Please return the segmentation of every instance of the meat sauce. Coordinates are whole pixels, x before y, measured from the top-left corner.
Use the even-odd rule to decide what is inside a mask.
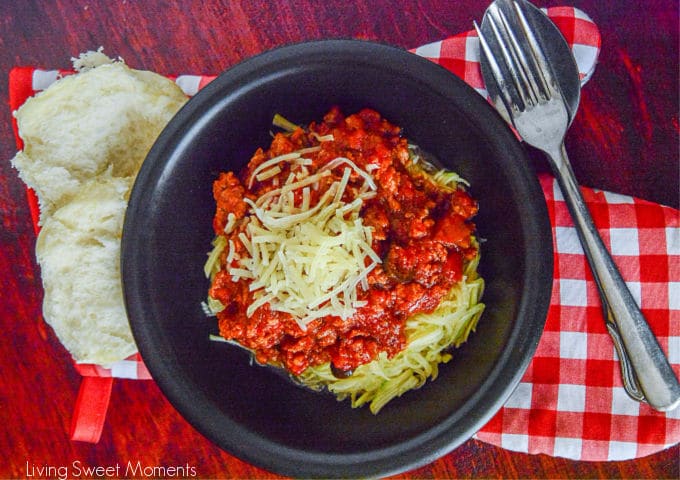
[[[213,223],[215,233],[231,239],[238,254],[245,254],[245,248],[237,236],[243,231],[238,222],[249,214],[245,197],[253,200],[276,187],[272,179],[256,181],[248,188],[248,180],[256,167],[271,158],[318,144],[322,150],[311,155],[313,162],[308,168],[312,171],[338,157],[348,158],[363,170],[370,172],[377,187],[377,196],[364,202],[361,213],[363,224],[373,228],[372,247],[383,261],[368,275],[368,290],[358,289],[358,298],[367,302],[348,319],[332,316],[315,319],[304,331],[290,314],[269,310],[267,303],[248,317],[245,310],[254,299],[247,280],[232,281],[226,262],[226,251],[220,257],[221,269],[214,278],[209,295],[226,306],[217,316],[221,335],[251,349],[259,363],[278,364],[297,376],[308,367],[329,362],[338,376],[349,374],[358,366],[372,361],[383,350],[390,358],[405,347],[405,320],[416,313],[433,311],[456,282],[461,281],[464,263],[476,256],[476,248],[471,240],[474,228],[471,218],[477,213],[477,203],[464,190],[443,188],[413,169],[406,139],[401,136],[401,129],[385,120],[375,111],[367,109],[346,117],[334,107],[320,123],[313,123],[305,130],[300,128],[289,134],[276,133],[268,151],[258,149],[247,166],[237,175],[231,172],[221,174],[212,187],[217,208]],[[237,228],[228,235],[224,232],[230,213],[237,219]],[[329,183],[336,181],[341,174],[333,174],[323,180]],[[317,138],[331,134],[334,140],[320,143]],[[353,172],[350,182],[358,185],[361,179]],[[286,164],[281,162],[282,178],[287,177]],[[325,191],[322,184],[316,193]]]

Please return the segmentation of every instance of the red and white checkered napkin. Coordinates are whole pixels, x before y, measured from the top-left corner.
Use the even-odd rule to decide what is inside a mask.
[[[623,389],[615,350],[606,330],[597,290],[566,207],[553,176],[541,175],[540,180],[549,208],[555,249],[553,294],[544,333],[534,358],[517,389],[496,416],[476,434],[476,438],[512,450],[587,460],[609,460],[634,458],[652,453],[680,442],[680,409],[664,414],[629,399]],[[678,210],[629,197],[583,188],[583,192],[596,224],[676,372],[680,374],[680,237],[679,214]],[[75,365],[84,378],[73,420],[73,439],[97,442],[103,425],[113,378],[149,379],[149,373],[136,355],[107,369],[94,365]],[[476,33],[470,31],[411,50],[451,70],[486,97],[478,62],[479,48]],[[592,76],[600,49],[600,37],[597,27],[587,15],[576,8],[547,8],[548,14],[561,30],[572,47],[584,83]],[[50,85],[58,76],[70,72],[18,67],[10,72],[10,101],[12,109],[18,108],[28,97]],[[193,95],[215,76],[183,75],[173,78],[188,95]],[[29,191],[29,203],[35,221],[39,215],[34,197]]]
[[[553,290],[546,325],[533,359],[519,386],[496,416],[475,437],[511,450],[532,453],[541,453],[581,460],[620,460],[645,456],[680,442],[680,408],[664,414],[630,399],[623,389],[617,356],[606,328],[596,285],[557,183],[551,176],[543,175],[540,180],[547,202],[553,230],[554,258]],[[680,211],[631,197],[583,188],[583,193],[598,229],[621,271],[623,277],[657,337],[676,374],[680,375]]]

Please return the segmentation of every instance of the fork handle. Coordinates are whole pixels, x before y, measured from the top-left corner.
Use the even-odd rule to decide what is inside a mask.
[[[544,152],[550,157],[553,170],[557,178],[597,284],[603,306],[608,328],[615,342],[620,359],[626,388],[630,395],[637,400],[646,399],[650,406],[661,411],[669,411],[680,405],[680,385],[656,338],[647,323],[602,240],[592,220],[574,175],[563,142],[556,150]],[[635,374],[626,373],[626,354]],[[642,392],[636,391],[635,378]],[[632,378],[632,386],[627,385]]]

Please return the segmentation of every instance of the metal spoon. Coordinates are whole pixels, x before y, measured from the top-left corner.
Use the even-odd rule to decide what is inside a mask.
[[[620,360],[623,382],[626,392],[636,401],[647,401],[652,407],[662,411],[675,409],[680,403],[680,386],[658,343],[627,288],[589,216],[562,145],[561,161],[551,157],[551,165],[559,181],[595,278],[603,305],[605,321]],[[480,59],[485,84],[500,114],[510,123],[522,111],[515,111],[516,105],[525,105],[524,101],[515,99],[516,91],[509,86],[518,80],[499,71],[499,62],[517,63],[524,69],[541,68],[545,77],[555,79],[555,98],[564,103],[569,119],[565,118],[564,131],[574,118],[580,97],[580,85],[578,72],[571,50],[557,28],[545,14],[525,0],[496,0],[489,8],[478,32],[484,46]],[[496,17],[508,30],[507,35],[516,44],[510,49],[499,36]],[[539,67],[533,67],[519,59],[540,58]],[[534,74],[517,70],[514,76],[526,79]],[[544,109],[535,111],[532,106],[524,115],[550,113]],[[529,143],[540,146],[545,135]],[[506,105],[511,99],[514,106],[512,112]],[[491,55],[496,63],[491,63],[487,55]],[[545,123],[555,116],[542,118]]]

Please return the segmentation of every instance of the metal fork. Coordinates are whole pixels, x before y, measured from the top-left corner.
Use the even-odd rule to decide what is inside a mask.
[[[598,287],[604,310],[607,327],[612,337],[621,365],[624,387],[631,397],[639,401],[646,401],[654,408],[662,411],[671,410],[680,405],[680,385],[655,337],[620,274],[595,227],[580,191],[565,150],[564,139],[570,120],[564,97],[554,76],[538,37],[524,12],[525,8],[535,8],[523,0],[496,0],[488,9],[484,19],[490,23],[489,36],[483,35],[480,27],[475,23],[482,51],[494,78],[485,78],[489,91],[498,92],[494,101],[501,114],[509,120],[526,143],[543,151],[548,157],[571,214]],[[491,89],[489,82],[496,82]]]

